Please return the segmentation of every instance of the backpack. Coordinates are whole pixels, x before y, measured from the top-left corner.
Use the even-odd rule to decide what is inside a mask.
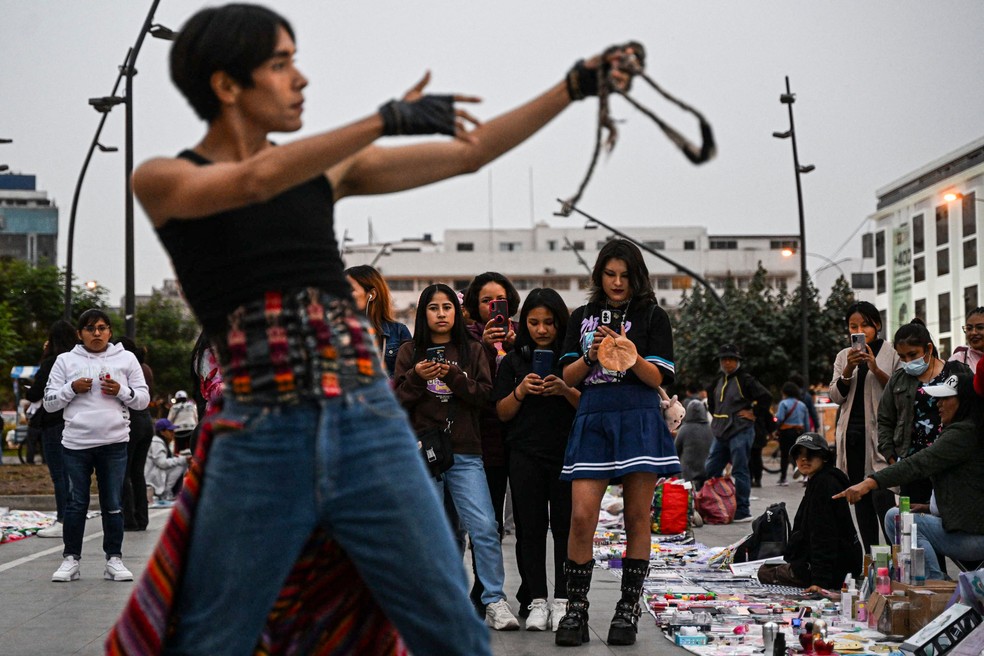
[[[734,562],[745,562],[783,556],[787,546],[791,530],[788,515],[783,501],[769,506],[764,513],[755,519],[752,524],[752,532],[741,541],[735,551]]]

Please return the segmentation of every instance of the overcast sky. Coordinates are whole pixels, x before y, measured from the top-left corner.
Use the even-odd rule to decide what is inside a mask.
[[[614,115],[625,120],[616,152],[599,165],[580,207],[617,227],[697,225],[716,233],[797,233],[798,223],[791,146],[770,135],[788,128],[787,108],[778,101],[788,75],[797,98],[794,108],[800,160],[817,168],[803,179],[808,251],[830,258],[859,254],[860,237],[837,251],[875,208],[875,189],[984,135],[984,3],[979,0],[888,1],[884,0],[586,2],[581,0],[497,0],[493,2],[296,0],[272,5],[292,22],[298,37],[299,65],[307,77],[304,135],[333,127],[373,112],[380,103],[403,92],[429,67],[433,72],[432,91],[473,93],[485,99],[474,112],[487,119],[529,98],[559,80],[574,61],[614,43],[636,38],[648,48],[648,72],[666,89],[703,112],[714,128],[719,148],[718,158],[697,168],[689,163],[645,117],[619,99],[613,101]],[[33,174],[60,206],[59,265],[64,265],[70,205],[79,170],[99,120],[86,99],[109,94],[128,47],[134,44],[151,0],[0,0],[0,136],[15,142],[0,146],[0,160],[16,172]],[[582,223],[554,217],[555,199],[574,193],[592,154],[596,104],[588,100],[567,110],[543,131],[478,174],[388,197],[345,199],[336,209],[336,231],[365,242],[370,216],[378,241],[393,241],[454,227],[487,228],[491,216],[496,227],[528,227],[532,217],[558,225]],[[108,121],[101,140],[121,152],[95,155],[81,193],[75,248],[75,275],[109,287],[114,304],[124,291],[124,112],[118,107]],[[135,89],[135,162],[196,144],[205,130],[169,81],[166,62],[170,43],[147,38],[139,57]],[[146,293],[172,275],[166,255],[138,205],[136,291]],[[176,29],[204,3],[192,0],[161,0],[155,21]],[[694,119],[670,107],[642,84],[635,97],[696,138]],[[811,258],[811,271],[824,262]]]

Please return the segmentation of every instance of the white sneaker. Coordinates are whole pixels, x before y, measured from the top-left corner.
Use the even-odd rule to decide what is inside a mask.
[[[554,633],[558,630],[560,622],[566,613],[567,607],[567,599],[555,599],[551,604],[550,611],[551,629]]]
[[[518,621],[511,611],[506,601],[502,599],[488,605],[486,611],[486,622],[493,630],[518,630],[520,626]]]
[[[59,568],[52,574],[52,582],[68,582],[80,579],[80,563],[78,559],[73,556],[66,556]]]
[[[547,599],[539,598],[541,599],[534,599],[528,607],[530,611],[529,615],[526,620],[526,630],[531,631],[545,631],[549,628],[550,612]]]
[[[36,536],[43,538],[59,538],[63,537],[63,524],[60,522],[54,522],[49,526],[41,529],[36,532]]]
[[[124,566],[120,557],[114,556],[106,560],[106,565],[104,573],[104,579],[115,581],[133,581],[133,574]]]

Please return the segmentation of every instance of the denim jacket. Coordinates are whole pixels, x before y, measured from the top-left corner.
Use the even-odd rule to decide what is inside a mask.
[[[397,355],[401,344],[412,339],[409,329],[403,323],[397,322],[383,322],[382,327],[384,364],[391,379],[394,374]]]

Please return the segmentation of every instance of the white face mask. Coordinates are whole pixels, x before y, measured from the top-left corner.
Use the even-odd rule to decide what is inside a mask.
[[[913,360],[902,364],[902,368],[905,372],[907,374],[914,377],[919,377],[929,368],[929,362],[925,356],[922,358]]]

